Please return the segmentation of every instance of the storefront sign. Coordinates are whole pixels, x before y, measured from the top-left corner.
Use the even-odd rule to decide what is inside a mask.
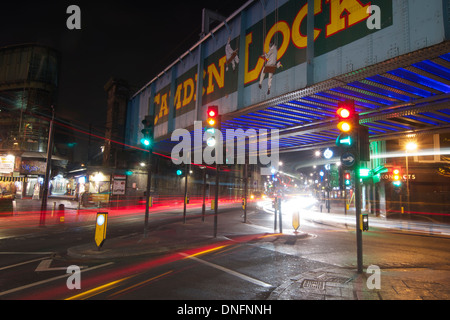
[[[117,175],[113,176],[114,181],[113,182],[113,191],[112,189],[113,195],[125,195],[126,185],[126,176],[124,175]]]
[[[33,160],[23,160],[21,164],[20,171],[21,174],[29,174],[40,175],[44,175],[46,170],[46,162],[37,161]]]
[[[381,180],[395,181],[394,180],[394,176],[393,174],[385,173],[383,174],[381,174]],[[402,177],[402,180],[414,180],[416,179],[416,175],[412,173],[408,174],[404,174]]]
[[[14,170],[14,161],[15,157],[13,156],[0,156],[0,173],[12,173]]]

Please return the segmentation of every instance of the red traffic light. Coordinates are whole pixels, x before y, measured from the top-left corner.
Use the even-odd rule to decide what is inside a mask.
[[[351,113],[349,109],[345,108],[339,108],[337,112],[338,116],[341,118],[342,118],[346,119],[350,117]]]
[[[349,101],[341,102],[338,104],[338,108],[337,113],[338,117],[342,119],[348,119],[354,116],[355,110],[354,101],[350,100]]]
[[[208,126],[211,127],[217,127],[218,125],[219,119],[218,106],[209,106],[207,110],[207,119],[206,121]]]

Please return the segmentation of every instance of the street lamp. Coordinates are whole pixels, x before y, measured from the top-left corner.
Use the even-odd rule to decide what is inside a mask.
[[[410,152],[416,150],[417,150],[417,143],[413,142],[408,142],[405,147],[406,161],[406,177],[407,193],[408,211],[409,213],[410,211],[410,198],[409,179],[409,174],[408,155],[408,151]]]

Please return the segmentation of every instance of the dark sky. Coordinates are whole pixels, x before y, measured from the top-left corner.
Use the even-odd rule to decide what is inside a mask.
[[[111,76],[127,80],[134,89],[138,89],[151,80],[199,40],[199,34],[201,30],[202,8],[206,8],[228,16],[241,7],[247,0],[171,1],[96,1],[77,1],[56,0],[52,1],[2,1],[0,16],[0,46],[23,43],[37,42],[49,45],[60,51],[62,58],[58,100],[56,108],[57,116],[71,119],[86,129],[91,121],[100,127],[105,121],[106,113],[106,98],[103,86]],[[67,30],[66,21],[70,15],[65,12],[70,4],[77,4],[81,10],[81,30]]]

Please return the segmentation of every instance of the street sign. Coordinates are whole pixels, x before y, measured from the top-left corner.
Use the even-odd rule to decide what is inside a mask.
[[[349,168],[353,167],[356,161],[356,158],[354,154],[350,152],[346,152],[341,155],[341,162],[343,166]]]
[[[103,244],[106,237],[107,222],[108,214],[107,212],[98,212],[97,215],[96,221],[95,240],[97,247],[101,247]]]

